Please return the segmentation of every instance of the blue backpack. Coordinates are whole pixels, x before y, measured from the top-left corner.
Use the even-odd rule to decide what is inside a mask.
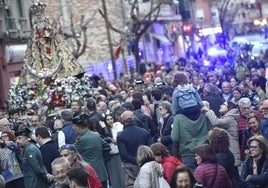
[[[179,108],[182,109],[183,109],[191,107],[198,106],[198,103],[194,92],[190,90],[183,91],[179,90],[177,98]]]

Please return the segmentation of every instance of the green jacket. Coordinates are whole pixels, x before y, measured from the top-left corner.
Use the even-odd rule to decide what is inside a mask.
[[[24,178],[24,183],[26,188],[45,188],[49,187],[49,183],[47,177],[48,172],[43,164],[42,156],[40,151],[37,146],[29,142],[23,147],[22,164],[22,166]]]
[[[181,114],[179,114],[174,117],[174,121],[173,126],[171,133],[171,139],[175,142],[179,142],[179,151],[181,156],[194,155],[194,148],[198,146],[199,145],[204,144],[207,138],[208,131],[211,130],[212,126],[208,118],[202,113],[201,113],[198,119],[194,121]]]
[[[97,132],[89,131],[91,130],[87,130],[82,133],[82,134],[78,136],[75,142],[75,147],[80,154],[86,162],[90,164],[95,170],[101,182],[107,181],[108,177],[103,157],[103,152],[102,147],[105,141],[103,140]]]

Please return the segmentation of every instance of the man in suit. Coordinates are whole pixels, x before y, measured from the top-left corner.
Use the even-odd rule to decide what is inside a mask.
[[[42,126],[43,127],[38,127],[35,131],[36,141],[40,146],[40,150],[42,155],[43,163],[49,173],[52,173],[51,164],[53,161],[55,159],[60,156],[59,155],[58,146],[52,141],[49,130],[46,127]]]
[[[75,131],[78,135],[75,143],[75,147],[79,153],[87,163],[89,163],[95,170],[103,186],[103,188],[107,188],[107,183],[108,177],[107,172],[104,161],[103,154],[103,150],[104,146],[109,145],[100,137],[99,133],[91,131],[88,128],[88,122],[89,116],[85,114],[81,114],[75,117],[74,118],[72,122],[73,122]]]
[[[134,112],[128,111],[124,111],[121,116],[122,122],[124,125],[124,129],[123,131],[118,133],[117,138],[117,142],[120,155],[121,158],[123,163],[123,167],[124,177],[125,187],[132,187],[134,183],[135,179],[138,174],[139,168],[137,165],[136,160],[138,147],[141,145],[145,145],[150,146],[153,142],[149,132],[146,130],[142,128],[135,126],[134,119],[135,121],[135,117],[133,113]]]

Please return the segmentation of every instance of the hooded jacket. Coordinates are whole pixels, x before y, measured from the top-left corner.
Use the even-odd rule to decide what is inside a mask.
[[[239,145],[238,126],[237,127],[239,116],[239,110],[237,109],[232,109],[230,110],[220,118],[217,117],[215,113],[211,110],[207,111],[206,114],[206,115],[209,119],[212,125],[213,126],[218,127],[224,129],[229,133],[230,141],[230,149],[233,154],[235,158],[235,166],[237,166],[241,164],[240,153]]]
[[[164,170],[164,177],[169,184],[171,181],[171,180],[173,173],[177,166],[183,165],[183,163],[177,158],[173,156],[166,156],[168,157],[164,157],[160,162],[161,163]]]

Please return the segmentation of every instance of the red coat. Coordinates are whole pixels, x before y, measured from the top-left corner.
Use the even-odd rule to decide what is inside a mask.
[[[213,188],[211,187],[222,188],[232,188],[232,184],[225,170],[222,166],[218,164],[218,170],[216,178],[213,184],[213,182],[212,182],[215,175],[216,165],[215,163],[203,162],[196,168],[194,172],[194,176],[197,182],[203,185],[207,188]]]
[[[164,177],[169,184],[171,181],[172,176],[176,167],[182,165],[183,163],[177,158],[173,156],[167,156],[169,157],[165,157],[159,162],[162,164],[164,171]]]
[[[102,188],[102,185],[94,169],[94,168],[89,165],[86,165],[85,168],[88,172],[90,176],[88,178],[88,184],[89,184],[91,188]]]

